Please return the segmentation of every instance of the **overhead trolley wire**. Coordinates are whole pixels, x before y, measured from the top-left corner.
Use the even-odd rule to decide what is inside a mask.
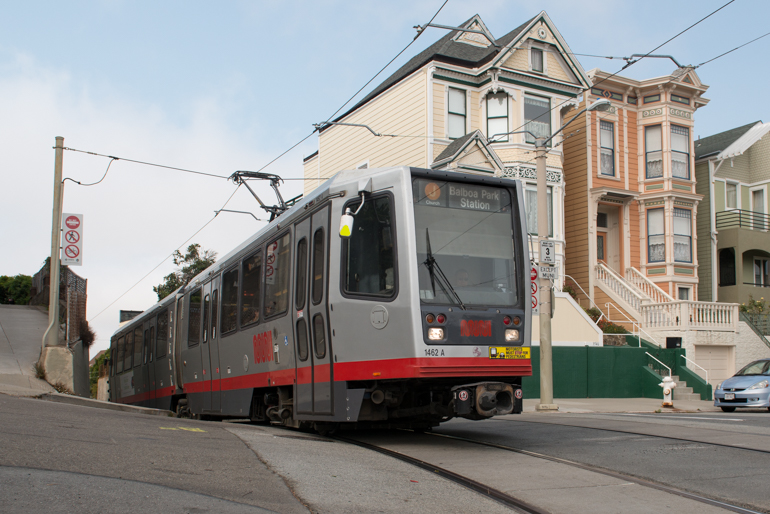
[[[769,35],[770,35],[770,31],[750,41],[732,49],[704,62],[693,67],[698,68],[724,56],[739,49],[752,43]]]

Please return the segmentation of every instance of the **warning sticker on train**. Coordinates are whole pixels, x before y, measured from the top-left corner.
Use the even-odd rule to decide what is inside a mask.
[[[489,359],[530,359],[530,347],[489,347]]]

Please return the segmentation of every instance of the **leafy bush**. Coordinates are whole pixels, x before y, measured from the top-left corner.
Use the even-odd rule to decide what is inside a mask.
[[[585,311],[590,318],[596,323],[602,315],[602,313],[598,308],[594,307],[589,307],[591,308],[585,309]]]
[[[603,319],[596,324],[601,329],[603,333],[610,334],[628,334],[629,332],[622,326]]]
[[[96,335],[90,326],[87,320],[84,319],[79,322],[79,328],[80,338],[85,348],[90,348],[95,340]]]
[[[562,290],[562,292],[568,293],[576,302],[578,300],[576,291],[571,286],[567,285],[565,285]]]

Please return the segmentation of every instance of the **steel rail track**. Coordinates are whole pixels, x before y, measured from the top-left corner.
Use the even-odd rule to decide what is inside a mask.
[[[761,449],[733,445],[675,436],[669,436],[626,430],[607,428],[602,428],[562,423],[553,423],[538,421],[523,420],[503,419],[498,419],[493,421],[513,423],[523,423],[562,426],[576,428],[580,428],[592,430],[604,431],[644,436],[662,439],[665,439],[710,445],[725,448],[750,451],[759,453],[770,454],[770,451]]]
[[[731,504],[678,489],[645,479],[609,470],[604,468],[560,458],[499,444],[465,438],[446,434],[426,433],[428,435],[466,442],[521,454],[570,466],[631,482],[710,505],[741,514],[761,514],[760,512]],[[711,444],[698,441],[693,441],[703,444]],[[730,448],[743,449],[731,446]]]
[[[430,472],[497,501],[506,506],[528,514],[549,514],[549,512],[498,490],[456,473],[402,453],[372,444],[340,436],[332,436],[333,439],[343,442],[356,445],[392,457]]]

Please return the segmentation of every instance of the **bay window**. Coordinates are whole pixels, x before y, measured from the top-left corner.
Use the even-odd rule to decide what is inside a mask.
[[[647,210],[647,224],[648,246],[648,262],[665,262],[664,208],[657,208]]]
[[[691,211],[687,209],[674,208],[674,260],[677,262],[683,262],[692,263],[692,230]]]
[[[527,185],[525,191],[525,207],[527,222],[527,227],[529,235],[538,235],[538,212],[537,191],[535,185]],[[547,189],[548,234],[548,238],[553,236],[553,210],[552,191],[553,189],[550,185]]]
[[[673,125],[671,127],[671,160],[672,176],[675,178],[690,179],[689,160],[689,128]]]
[[[524,113],[525,123],[524,130],[531,132],[532,134],[526,133],[525,140],[528,143],[535,143],[535,137],[540,138],[547,138],[551,136],[551,118],[550,99],[538,97],[524,96]]]
[[[646,166],[646,179],[663,177],[663,170],[661,129],[660,125],[645,127],[645,144]]]
[[[491,94],[487,95],[487,136],[495,142],[505,142],[509,140],[508,115],[508,95],[502,92],[501,93]]]

